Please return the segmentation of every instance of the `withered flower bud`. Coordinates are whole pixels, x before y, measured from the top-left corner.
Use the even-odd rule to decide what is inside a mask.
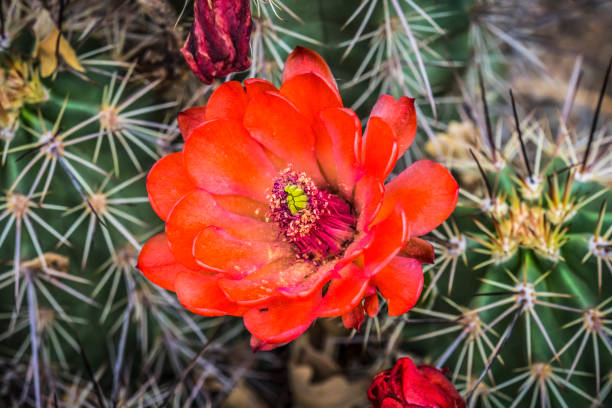
[[[249,0],[196,0],[194,7],[194,20],[188,37],[181,51],[195,75],[205,83],[210,84],[214,79],[223,77],[233,72],[243,71],[249,67],[251,62],[248,56],[250,35],[252,26]]]

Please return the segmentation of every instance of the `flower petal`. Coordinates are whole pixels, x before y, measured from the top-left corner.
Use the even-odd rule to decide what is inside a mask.
[[[223,119],[235,120],[241,122],[243,118],[248,99],[244,89],[240,83],[236,81],[230,81],[222,84],[213,92],[208,101],[205,112],[206,120]]]
[[[370,174],[383,182],[393,169],[398,157],[398,149],[395,132],[392,129],[385,121],[377,117],[371,117],[368,124],[363,140],[360,160],[367,174]]]
[[[364,271],[353,264],[349,264],[344,269],[339,272],[340,278],[332,280],[323,298],[320,309],[316,313],[322,317],[332,317],[342,315],[352,310],[362,299],[368,286],[369,281],[369,277]]]
[[[364,269],[371,277],[377,273],[400,251],[407,241],[407,232],[406,217],[399,203],[392,214],[373,228],[374,238],[372,243],[364,252]]]
[[[382,206],[383,200],[385,193],[385,189],[382,181],[376,177],[370,174],[366,174],[356,184],[354,192],[354,201],[359,215],[357,223],[357,229],[360,231],[368,231],[370,225],[377,215]]]
[[[187,140],[193,130],[203,124],[206,120],[205,112],[206,108],[202,106],[190,108],[179,113],[177,119],[178,125],[184,140]]]
[[[241,279],[224,279],[220,281],[220,285],[229,298],[240,304],[249,305],[257,305],[277,297],[294,298],[307,297],[324,284],[325,273],[330,271],[320,271],[310,263],[304,262],[297,262],[294,257],[287,257],[265,265],[255,272]]]
[[[244,276],[277,259],[291,255],[291,250],[286,244],[260,241],[241,240],[229,234],[224,230],[213,225],[204,229],[198,234],[194,243],[194,255],[198,264],[206,268],[215,270],[239,277]]]
[[[195,184],[191,181],[183,164],[183,155],[180,153],[173,153],[163,157],[153,165],[147,177],[147,189],[150,203],[152,208],[160,218],[166,220],[171,209],[183,196],[196,188]]]
[[[358,332],[365,318],[363,305],[359,302],[356,307],[346,313],[342,315],[342,319],[344,326],[348,329],[354,329]]]
[[[444,371],[427,365],[419,365],[418,369],[421,375],[434,386],[432,392],[428,393],[428,398],[435,402],[441,406],[446,406],[454,408],[466,408],[466,403],[463,399],[450,380],[444,375]],[[404,378],[403,385],[405,390],[408,387],[415,387],[410,381]]]
[[[339,184],[334,153],[334,148],[333,141],[323,125],[320,121],[316,121],[313,126],[313,129],[315,133],[315,153],[317,161],[326,180],[332,186],[336,186]]]
[[[218,204],[226,210],[239,215],[251,218],[261,221],[266,221],[266,212],[269,208],[269,204],[254,200],[243,196],[233,195],[213,195]]]
[[[315,143],[314,135],[309,122],[288,100],[278,94],[270,92],[265,92],[252,99],[248,104],[244,119],[244,125],[250,131],[251,136],[287,164],[292,163],[296,171],[303,171],[319,185],[324,182],[316,161],[314,149]]]
[[[344,253],[342,258],[336,262],[335,267],[336,271],[337,270],[341,269],[362,255],[365,250],[371,245],[376,235],[371,232],[366,233],[362,232],[355,236],[353,241],[346,249]]]
[[[416,259],[396,256],[377,274],[373,277],[372,282],[376,286],[388,303],[388,314],[391,316],[397,316],[405,313],[411,309],[417,302],[420,296],[423,285],[423,279],[422,266]]]
[[[270,188],[277,174],[276,170],[269,161],[260,145],[250,137],[248,133],[239,122],[224,120],[213,120],[206,123],[194,131],[184,147],[184,161],[187,171],[195,183],[200,187],[214,194],[229,194],[242,195],[263,202],[267,202],[267,194],[266,190]]]
[[[296,75],[286,81],[284,81],[280,89],[280,93],[295,105],[300,113],[301,113],[312,122],[317,117],[319,112],[328,108],[338,108],[342,107],[342,101],[337,89],[333,87],[322,77],[318,74],[313,72]]]
[[[379,310],[379,302],[378,295],[379,294],[375,293],[373,294],[365,297],[364,302],[364,308],[365,312],[368,316],[369,317],[373,318],[374,317],[378,314]]]
[[[284,297],[292,299],[298,299],[308,297],[314,292],[321,289],[331,278],[333,276],[337,276],[336,264],[332,263],[328,263],[328,264],[313,268],[312,270],[305,269],[301,276],[294,271],[290,277],[284,277],[277,289]],[[338,267],[340,267],[341,263],[338,263]]]
[[[189,270],[176,261],[169,248],[167,239],[165,234],[161,233],[154,236],[147,241],[140,252],[138,260],[137,267],[145,276],[150,281],[156,285],[168,290],[175,291],[175,281],[177,274]]]
[[[383,201],[383,205],[374,222],[382,221],[395,207],[399,201],[405,211],[408,227],[408,233],[410,237],[423,235],[435,228],[448,218],[456,206],[459,189],[457,183],[449,171],[441,165],[428,160],[421,160],[412,164],[398,176],[385,186],[387,190]]]
[[[427,368],[422,365],[417,368],[411,360],[407,358],[401,358],[390,375],[402,380],[401,381],[402,389],[400,394],[410,405],[417,406],[443,407],[454,408],[465,408],[466,404],[460,395],[449,380],[445,378],[444,374],[440,371],[433,367]],[[433,370],[438,373],[433,375]],[[437,379],[431,377],[436,375]]]
[[[247,95],[249,99],[253,99],[258,95],[264,92],[270,91],[274,92],[278,92],[278,89],[270,82],[262,79],[256,78],[249,78],[244,81],[244,86],[246,90]]]
[[[417,120],[414,104],[414,98],[402,97],[397,101],[391,96],[382,94],[372,110],[371,117],[380,117],[395,131],[398,143],[398,157],[401,157],[412,143],[416,134]]]
[[[317,73],[328,82],[330,86],[337,90],[337,85],[335,80],[329,67],[325,61],[318,53],[306,48],[298,46],[294,50],[288,57],[286,61],[282,76],[282,81],[283,83],[298,75],[310,72]]]
[[[279,347],[287,343],[270,344],[266,343],[265,343],[254,336],[251,336],[250,341],[250,345],[253,352],[254,353],[258,352],[259,351],[269,351]]]
[[[219,288],[217,277],[212,275],[207,275],[195,272],[182,272],[177,276],[175,286],[178,299],[180,303],[188,309],[197,314],[204,316],[218,316],[227,315],[240,316],[244,314],[248,309],[239,306],[229,300]]]
[[[310,297],[300,301],[290,300],[280,298],[273,301],[261,308],[254,308],[245,313],[244,318],[244,325],[251,334],[264,343],[271,343],[275,344],[288,342],[300,336],[310,325],[316,317],[315,311],[320,301],[320,293],[316,293]]]
[[[317,158],[327,178],[331,183],[336,185],[340,192],[346,197],[351,197],[352,191],[359,174],[356,153],[360,149],[362,137],[360,121],[353,111],[343,108],[333,108],[321,111],[314,125],[316,140],[316,148]]]
[[[385,397],[382,402],[381,406],[379,407],[384,408],[405,408],[405,405],[392,397]]]
[[[251,240],[274,241],[278,234],[278,229],[274,224],[262,222],[230,212],[220,206],[211,194],[202,190],[195,190],[182,198],[171,211],[166,224],[166,231],[171,252],[179,262],[192,269],[198,270],[202,267],[197,263],[193,254],[193,247],[197,234],[208,226],[218,226],[237,238]]]

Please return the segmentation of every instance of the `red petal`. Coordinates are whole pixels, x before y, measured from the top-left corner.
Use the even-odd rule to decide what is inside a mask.
[[[356,259],[363,254],[363,253],[372,243],[375,237],[374,233],[368,232],[370,233],[361,233],[355,237],[353,241],[347,248],[344,253],[343,258],[336,262],[335,268],[338,270],[342,268]]]
[[[359,331],[361,325],[365,319],[363,306],[360,302],[357,306],[348,312],[342,315],[342,320],[345,327],[349,329],[351,328]]]
[[[221,119],[226,119],[235,120],[241,123],[247,104],[247,96],[241,84],[236,81],[230,81],[222,84],[213,92],[208,101],[206,108],[206,120]]]
[[[378,314],[379,310],[379,303],[378,294],[375,293],[375,294],[368,296],[364,299],[364,307],[365,311],[368,316],[373,318],[374,317]]]
[[[260,145],[250,137],[247,131],[238,122],[225,120],[213,120],[206,123],[194,131],[184,147],[184,162],[188,173],[198,186],[214,194],[231,194],[242,195],[263,202],[267,202],[266,190],[270,188],[277,174],[276,170],[269,161]]]
[[[335,185],[345,197],[351,197],[354,185],[358,177],[359,171],[355,152],[360,150],[361,142],[361,123],[353,111],[345,108],[332,108],[321,112],[314,126],[316,137],[317,158],[327,177]]]
[[[137,267],[145,276],[151,282],[165,289],[175,291],[175,280],[178,273],[189,271],[183,265],[179,264],[169,250],[168,242],[165,234],[161,233],[150,238],[142,248],[139,255]]]
[[[340,273],[341,278],[332,280],[327,291],[324,296],[321,305],[321,309],[319,309],[317,314],[322,317],[331,317],[343,315],[352,310],[362,299],[368,286],[369,281],[369,277],[364,271],[353,264],[348,264]]]
[[[332,186],[336,186],[339,184],[338,180],[338,176],[336,168],[336,159],[334,155],[334,143],[321,121],[316,121],[313,125],[313,129],[315,133],[315,145],[316,159],[327,182]],[[346,191],[341,192],[347,197]]]
[[[269,242],[242,240],[234,237],[218,227],[210,226],[201,231],[196,238],[194,245],[194,255],[198,263],[204,267],[227,273],[234,276],[244,276],[277,259],[291,255],[291,250],[286,244]]]
[[[269,208],[269,204],[253,200],[244,196],[230,195],[213,195],[218,204],[225,209],[233,213],[261,221],[265,221],[266,217],[266,212]]]
[[[265,147],[288,164],[292,163],[296,171],[304,171],[320,186],[324,181],[317,164],[314,151],[315,139],[309,121],[286,99],[277,93],[265,92],[252,99],[248,104],[244,120],[245,127],[250,131],[251,135]]]
[[[216,226],[222,228],[235,237],[249,240],[274,241],[279,233],[274,224],[262,222],[235,214],[226,210],[219,205],[211,194],[201,190],[196,190],[183,197],[173,208],[166,223],[166,230],[171,252],[179,262],[195,270],[201,269],[193,256],[193,247],[195,239],[199,232],[209,226]]]
[[[190,108],[179,113],[177,119],[178,125],[184,140],[187,140],[193,130],[203,124],[206,120],[205,114],[206,108],[203,106]]]
[[[230,298],[240,304],[249,305],[256,305],[276,297],[282,296],[288,298],[308,297],[325,283],[325,279],[332,273],[329,269],[316,268],[308,262],[297,262],[294,257],[288,257],[270,263],[244,278],[240,279],[225,279],[220,282],[221,287]]]
[[[418,301],[423,285],[423,276],[421,264],[415,259],[398,256],[390,261],[372,280],[388,303],[388,314],[391,316],[397,316],[405,313],[411,309]]]
[[[437,387],[437,391],[436,393],[439,398],[438,403],[442,406],[447,406],[453,408],[466,408],[466,403],[450,381],[446,377],[443,371],[431,366],[423,365],[419,365],[418,368],[422,376],[428,380],[429,382]],[[408,381],[406,381],[404,386],[407,386]]]
[[[395,133],[388,124],[381,119],[373,116],[369,121],[367,129],[363,139],[361,155],[361,162],[367,174],[370,174],[383,182],[393,169],[398,157],[398,148]]]
[[[316,317],[315,310],[319,304],[320,300],[320,295],[318,292],[311,297],[299,301],[283,299],[278,299],[271,302],[261,308],[254,308],[248,311],[244,316],[244,323],[247,329],[251,334],[264,343],[271,343],[275,344],[288,342],[296,338],[305,331]]]
[[[287,343],[271,344],[267,344],[253,336],[251,336],[250,341],[250,345],[252,349],[253,353],[260,351],[267,351],[275,349]]]
[[[285,278],[279,282],[278,290],[285,298],[297,299],[311,296],[313,292],[319,290],[330,280],[332,276],[338,276],[337,268],[342,267],[342,263],[338,261],[338,264],[330,263],[318,267],[313,270],[303,270],[301,277],[298,272],[293,272],[290,276]],[[345,262],[351,262],[347,260]]]
[[[369,226],[372,222],[380,210],[382,206],[385,189],[382,181],[370,174],[367,174],[357,182],[354,194],[357,211],[359,215],[357,223],[357,229],[360,231],[367,231]]]
[[[421,263],[434,264],[435,252],[433,246],[428,242],[422,239],[414,237],[409,239],[405,246],[400,250],[400,255],[405,257],[414,258]]]
[[[217,280],[217,277],[194,272],[183,272],[178,275],[176,279],[176,291],[178,299],[185,307],[195,313],[205,316],[220,316],[225,315],[242,316],[248,309],[239,306],[229,300],[219,288]]]
[[[423,406],[451,407],[443,396],[439,395],[439,390],[429,381],[422,375],[411,360],[407,358],[402,358],[396,365],[391,372],[391,376],[401,380],[402,387],[401,392],[403,399],[412,405]]]
[[[449,171],[439,164],[426,160],[421,160],[414,163],[388,184],[382,207],[375,222],[385,218],[399,201],[405,211],[408,227],[408,233],[410,237],[423,235],[435,228],[448,218],[456,206],[459,189],[457,183]]]
[[[407,235],[406,220],[404,212],[399,204],[395,210],[389,217],[373,228],[374,235],[374,239],[372,243],[364,252],[364,270],[372,276],[379,272],[401,249],[405,244],[407,240]]]
[[[382,403],[379,408],[406,408],[406,407],[403,403],[399,402],[392,397],[385,397],[382,402]]]
[[[166,220],[171,209],[183,196],[196,188],[189,177],[183,165],[183,155],[180,153],[174,153],[163,157],[152,167],[147,177],[147,189],[150,203],[153,209],[160,218]]]
[[[337,85],[335,80],[329,67],[322,57],[318,53],[306,48],[297,46],[294,50],[288,57],[286,61],[282,77],[282,83],[286,82],[298,75],[311,72],[318,74],[328,82],[330,86],[337,90]]]
[[[304,73],[306,74],[294,75],[291,79],[284,81],[280,89],[280,93],[295,105],[302,114],[312,122],[318,117],[318,113],[327,108],[337,108],[342,107],[342,101],[337,89],[333,87],[322,77],[318,74],[314,73]]]
[[[401,157],[412,143],[416,133],[417,121],[413,98],[402,97],[397,101],[391,96],[382,94],[372,110],[371,117],[379,117],[389,124],[396,134],[398,142],[398,157]]]
[[[278,89],[270,82],[262,79],[256,78],[250,78],[244,81],[244,86],[246,90],[247,95],[249,99],[253,99],[258,95],[264,92],[270,91],[274,92],[278,92]]]
[[[417,406],[443,407],[454,408],[465,408],[465,402],[449,381],[444,378],[446,383],[444,387],[440,386],[440,377],[444,377],[442,373],[434,368],[426,368],[424,372],[420,365],[418,369],[412,361],[407,358],[403,358],[398,364],[392,373],[397,375],[402,381],[402,394],[405,401],[412,405]],[[429,370],[436,370],[438,374],[435,381],[431,378],[432,374]]]

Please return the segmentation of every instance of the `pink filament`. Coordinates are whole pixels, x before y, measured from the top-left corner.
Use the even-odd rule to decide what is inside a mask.
[[[278,223],[283,234],[295,247],[298,257],[316,262],[322,261],[339,255],[354,236],[356,221],[350,205],[337,196],[318,189],[311,180],[303,173],[297,173],[289,168],[282,172],[280,177],[275,181],[270,199],[270,211],[268,215],[270,219]],[[306,208],[293,215],[286,204],[287,194],[283,188],[288,185],[296,185],[303,190],[308,197],[308,203]]]

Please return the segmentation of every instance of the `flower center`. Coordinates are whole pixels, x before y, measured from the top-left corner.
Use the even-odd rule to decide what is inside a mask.
[[[289,209],[292,215],[296,215],[300,211],[304,209],[308,206],[308,198],[304,192],[299,186],[295,185],[288,185],[284,187],[284,191],[287,193],[286,202]]]
[[[275,180],[270,196],[270,208],[267,219],[277,222],[283,235],[294,245],[298,257],[318,263],[339,255],[354,237],[356,221],[350,205],[341,198],[326,191],[318,189],[312,180],[302,172],[298,173],[290,167],[281,172],[280,176]]]

